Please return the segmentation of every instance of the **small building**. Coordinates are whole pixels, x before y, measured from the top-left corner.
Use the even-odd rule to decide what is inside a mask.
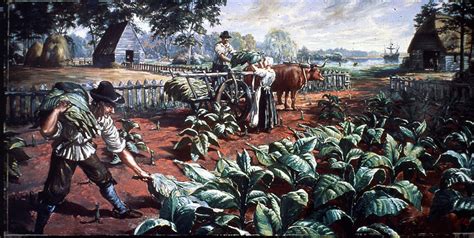
[[[125,62],[136,63],[140,63],[144,61],[145,57],[145,51],[137,35],[132,26],[129,22],[124,22],[116,24],[110,26],[102,37],[93,54],[93,65],[100,67],[110,67],[113,62],[121,64]]]
[[[417,30],[408,47],[409,58],[405,60],[404,65],[408,68],[414,70],[455,71],[459,69],[461,60],[459,56],[460,50],[460,33],[450,30],[443,31],[442,29],[445,25],[445,20],[449,18],[447,15],[437,14],[428,18]],[[465,67],[467,70],[468,62],[468,53],[471,46],[471,35],[467,27],[464,38],[464,61]]]

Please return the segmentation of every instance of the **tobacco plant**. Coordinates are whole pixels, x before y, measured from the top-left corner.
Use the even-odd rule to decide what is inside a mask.
[[[439,186],[435,193],[430,211],[430,217],[437,217],[453,212],[461,216],[471,217],[474,216],[474,198],[473,194],[474,190],[474,138],[473,134],[474,130],[474,123],[471,121],[465,121],[460,131],[454,132],[448,135],[445,139],[445,143],[452,143],[449,145],[453,148],[441,154],[435,164],[438,166],[442,164],[450,163],[452,167],[445,170],[442,175]],[[464,189],[459,186],[455,186],[459,184],[463,185]]]
[[[386,96],[386,94],[382,91],[380,91],[377,95],[372,98],[369,99],[367,105],[368,103],[368,111],[377,115],[378,116],[384,116],[388,117],[392,115],[393,111],[393,102],[391,98]]]
[[[140,125],[132,120],[123,118],[118,120],[121,124],[122,128],[118,130],[120,137],[126,141],[126,148],[131,152],[138,155],[141,151],[150,152],[150,150],[144,141],[142,135],[136,132],[132,132],[133,129],[140,129]],[[109,163],[115,165],[121,163],[120,159],[116,153],[113,153],[113,160]]]
[[[249,144],[256,154],[257,158],[261,164],[267,166],[270,171],[272,171],[275,176],[280,178],[290,184],[295,189],[298,185],[310,183],[318,176],[316,169],[317,164],[312,152],[317,144],[317,137],[305,137],[307,138],[302,138],[293,143],[289,139],[285,139],[274,142],[267,146],[259,146],[257,147]]]
[[[213,146],[219,147],[218,138],[212,131],[207,122],[203,119],[201,119],[208,111],[204,109],[200,109],[196,116],[192,115],[187,117],[185,120],[185,124],[186,128],[178,134],[181,136],[183,136],[177,144],[175,144],[174,149],[178,150],[188,146],[190,147],[190,156],[193,161],[197,161],[201,157],[203,157],[207,155],[210,145],[215,145]]]
[[[24,152],[23,148],[27,146],[26,141],[19,137],[13,136],[13,133],[5,133],[6,137],[3,140],[2,147],[5,152],[4,157],[8,156],[8,163],[5,167],[7,171],[8,177],[14,181],[18,181],[18,180],[22,175],[18,164],[30,159],[30,157]]]
[[[214,103],[212,108],[213,108],[212,112],[205,112],[204,118],[213,129],[214,134],[221,138],[227,137],[232,134],[234,134],[238,131],[240,131],[240,127],[237,123],[237,121],[231,111],[230,107],[226,106],[223,107],[217,103]]]
[[[303,218],[304,219],[299,219],[303,210],[308,205],[308,195],[305,190],[299,189],[300,190],[290,192],[282,196],[281,199],[277,196],[271,193],[268,196],[268,203],[258,203],[254,215],[254,221],[256,230],[259,235],[266,236],[280,236],[284,235],[293,236],[311,236],[309,237],[334,235],[333,231],[325,225],[313,219]]]
[[[320,110],[320,114],[319,118],[322,119],[327,119],[331,120],[335,119],[340,121],[344,120],[345,116],[345,111],[343,107],[341,99],[338,96],[330,94],[324,94],[322,98],[324,99],[318,101],[318,107],[322,108]]]
[[[177,163],[181,165],[186,176],[194,181],[204,182],[202,187],[200,187],[191,194],[204,201],[214,208],[227,209],[235,209],[239,211],[239,216],[231,215],[238,219],[238,227],[243,228],[246,224],[245,215],[249,208],[257,203],[267,201],[265,190],[268,189],[272,182],[274,177],[273,173],[258,166],[251,165],[251,158],[245,149],[243,152],[238,154],[235,162],[231,160],[221,157],[217,163],[215,170],[211,172],[204,169],[200,165],[178,162]]]
[[[363,137],[364,142],[365,142],[369,145],[371,145],[375,143],[380,144],[381,144],[383,134],[385,130],[384,128],[387,121],[387,117],[385,116],[378,116],[374,113],[368,113],[367,115],[363,115],[358,117],[357,119],[362,123],[363,123],[367,125],[366,130]]]

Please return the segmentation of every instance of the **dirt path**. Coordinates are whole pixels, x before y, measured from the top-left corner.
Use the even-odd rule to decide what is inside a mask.
[[[109,166],[113,176],[118,183],[116,187],[120,197],[131,207],[140,210],[145,216],[139,219],[119,220],[111,217],[111,206],[101,197],[97,187],[91,184],[79,184],[87,180],[83,172],[78,168],[73,178],[71,190],[65,201],[53,215],[45,229],[45,234],[56,235],[86,235],[117,234],[131,234],[133,230],[140,222],[149,217],[159,216],[159,205],[151,199],[145,183],[131,179],[132,171],[123,165]],[[147,154],[136,159],[142,167],[152,173],[160,173],[173,176],[180,180],[187,180],[172,160],[190,161],[184,153],[178,154],[173,151],[173,146],[180,138],[176,135],[184,128],[183,121],[190,111],[184,110],[176,110],[159,113],[147,118],[137,117],[132,119],[141,125],[140,133],[149,147],[155,151],[156,165],[151,165]],[[25,234],[33,229],[36,214],[28,200],[28,193],[41,191],[48,172],[51,149],[50,144],[41,142],[39,146],[26,148],[26,153],[33,158],[20,167],[23,174],[18,184],[10,183],[8,189],[8,228],[10,234]],[[316,106],[324,93],[299,95],[297,105],[303,113],[304,119],[301,119],[301,111],[278,111],[279,115],[283,118],[284,126],[275,128],[269,133],[252,133],[240,136],[235,135],[225,140],[220,140],[221,147],[219,149],[223,155],[230,156],[235,159],[236,152],[248,147],[246,143],[257,145],[272,142],[287,137],[293,138],[292,132],[286,127],[297,128],[298,123],[309,124],[315,126],[319,123],[327,123],[318,119],[319,110]],[[342,98],[351,113],[359,112],[363,105],[363,101],[388,85],[388,79],[366,79],[353,81],[353,89],[332,93]],[[214,169],[217,158],[216,150],[211,150],[208,158],[197,160],[201,165],[210,170]],[[26,130],[26,128],[11,128],[15,130],[24,130],[19,136],[29,141],[34,133],[37,138],[42,138],[37,130]],[[109,154],[105,153],[103,141],[98,141],[98,154],[102,161],[107,164],[111,159]],[[99,202],[102,220],[102,224],[85,222],[93,220],[95,204]],[[161,130],[154,130],[156,121],[160,121]]]

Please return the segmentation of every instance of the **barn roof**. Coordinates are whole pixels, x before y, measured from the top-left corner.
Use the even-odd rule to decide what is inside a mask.
[[[443,31],[442,29],[445,25],[445,21],[451,17],[441,14],[436,14],[427,19],[417,30],[414,36],[411,41],[407,51],[410,53],[414,50],[418,49],[427,50],[438,50],[447,53],[460,53],[460,34],[452,30],[447,30]],[[470,46],[470,33],[466,27],[465,40],[465,52],[467,52]]]
[[[106,31],[102,37],[93,54],[96,55],[109,55],[114,54],[115,50],[120,39],[125,29],[129,23],[129,22],[125,21],[127,22],[123,22],[111,25]],[[137,36],[136,33],[132,27],[132,30],[139,44],[143,51],[144,51],[143,45],[142,45]]]

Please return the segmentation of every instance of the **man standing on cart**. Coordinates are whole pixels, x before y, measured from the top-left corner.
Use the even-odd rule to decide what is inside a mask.
[[[232,38],[229,33],[228,31],[223,31],[220,35],[221,41],[220,41],[216,44],[214,49],[215,53],[215,56],[213,62],[212,71],[215,72],[228,72],[230,68],[231,54],[235,51],[229,42],[229,39]]]

